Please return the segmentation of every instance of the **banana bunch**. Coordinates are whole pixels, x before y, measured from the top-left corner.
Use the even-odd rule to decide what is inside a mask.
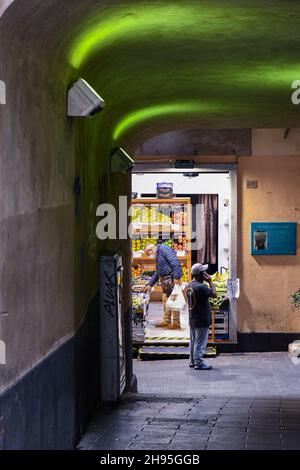
[[[227,272],[223,274],[217,272],[211,276],[213,282],[220,282],[227,281],[229,277],[229,273]]]
[[[227,282],[223,281],[217,282],[215,280],[214,284],[216,288],[217,293],[219,291],[226,291],[227,289]]]
[[[218,272],[217,272],[212,275],[211,276],[212,281],[215,282],[219,280],[218,278],[220,278],[218,277],[222,275]]]
[[[210,301],[211,306],[216,307],[220,307],[220,306],[223,302],[226,297],[226,294],[223,294],[215,298],[209,298],[209,303]]]
[[[229,273],[227,272],[223,274],[217,272],[211,276],[217,292],[222,292],[227,291],[227,282],[229,275]]]

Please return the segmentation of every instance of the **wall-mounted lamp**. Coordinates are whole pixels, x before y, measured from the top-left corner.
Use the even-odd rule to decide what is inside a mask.
[[[105,102],[88,83],[84,80],[80,78],[74,83],[68,91],[67,115],[71,117],[90,117],[99,112],[104,108]]]
[[[114,148],[111,153],[111,173],[124,173],[129,170],[133,168],[134,164],[134,160],[121,148]]]

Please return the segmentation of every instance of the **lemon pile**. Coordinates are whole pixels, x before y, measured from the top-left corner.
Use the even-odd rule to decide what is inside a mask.
[[[157,245],[157,239],[155,238],[142,238],[144,239],[139,238],[137,239],[132,239],[132,250],[133,252],[137,252],[145,249],[148,244],[152,244]]]
[[[189,282],[189,277],[188,268],[186,266],[182,266],[183,275],[182,277],[182,281],[185,282]]]
[[[167,224],[171,224],[172,221],[170,215],[164,213],[156,206],[139,206],[133,207],[132,214],[132,221],[135,223],[153,224],[154,223]]]

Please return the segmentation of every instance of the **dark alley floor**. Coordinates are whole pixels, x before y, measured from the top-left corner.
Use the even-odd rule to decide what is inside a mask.
[[[196,371],[188,368],[186,360],[143,362],[135,361],[134,366],[138,380],[139,394],[126,396],[120,405],[112,407],[104,407],[95,414],[89,425],[85,435],[79,444],[78,449],[109,450],[139,449],[144,450],[194,450],[289,449],[300,450],[300,379],[297,365],[293,364],[287,354],[278,353],[266,354],[223,355],[208,361],[215,367],[211,372]]]

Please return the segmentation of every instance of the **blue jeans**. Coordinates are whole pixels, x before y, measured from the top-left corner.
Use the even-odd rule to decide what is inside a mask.
[[[206,350],[208,339],[209,329],[208,327],[202,328],[194,328],[190,327],[190,362],[198,366],[200,366],[204,363],[203,358],[204,354]]]

